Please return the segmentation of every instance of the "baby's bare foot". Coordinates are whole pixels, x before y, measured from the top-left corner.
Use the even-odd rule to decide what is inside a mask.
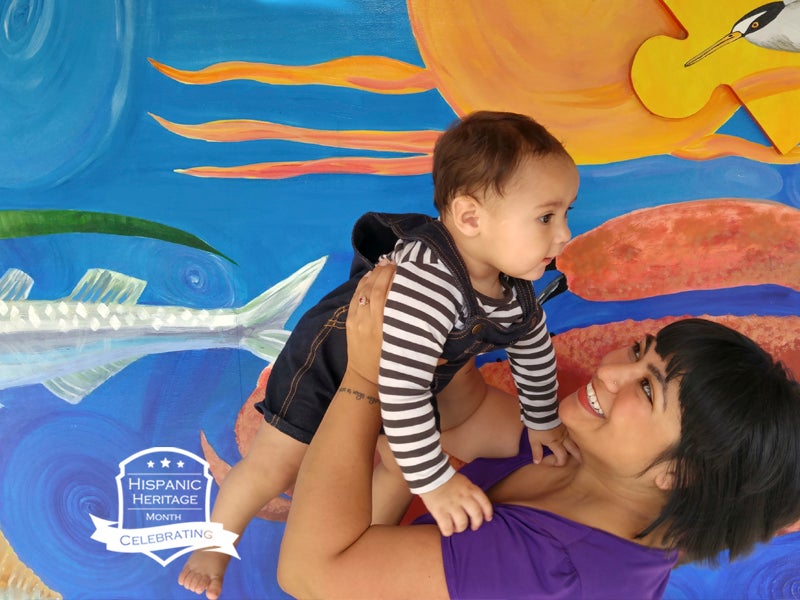
[[[198,550],[192,553],[185,565],[178,578],[178,583],[188,590],[201,594],[205,592],[208,600],[217,600],[221,592],[224,573],[230,558],[228,555],[219,552]]]

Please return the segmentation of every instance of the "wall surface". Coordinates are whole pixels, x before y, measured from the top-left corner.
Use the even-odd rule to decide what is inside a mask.
[[[457,117],[481,107],[530,113],[560,137],[579,165],[582,190],[569,220],[575,239],[558,263],[571,287],[545,304],[563,364],[581,371],[611,342],[628,343],[631,329],[650,329],[682,315],[708,315],[748,332],[800,374],[800,119],[796,110],[800,81],[800,4],[787,3],[780,18],[792,19],[782,48],[769,47],[769,24],[704,56],[759,0],[524,1],[374,0],[119,0],[113,1],[0,0],[0,475],[0,598],[194,598],[175,583],[194,535],[180,523],[204,523],[217,483],[246,448],[253,422],[247,401],[262,371],[280,350],[279,330],[291,330],[299,315],[347,275],[350,257],[350,228],[366,210],[433,213],[430,167],[433,140]],[[787,532],[740,562],[677,568],[666,593],[669,598],[797,598],[800,590],[800,533]],[[274,502],[246,531],[226,577],[223,598],[282,598],[274,571],[289,499]],[[539,289],[560,273],[554,270],[534,285]],[[156,481],[171,481],[172,490],[155,490]]]

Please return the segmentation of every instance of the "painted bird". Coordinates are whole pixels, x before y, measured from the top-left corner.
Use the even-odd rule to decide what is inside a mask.
[[[762,48],[795,52],[800,52],[800,0],[785,0],[767,3],[749,12],[738,20],[727,35],[685,63],[685,67],[691,66],[722,47],[742,38]]]

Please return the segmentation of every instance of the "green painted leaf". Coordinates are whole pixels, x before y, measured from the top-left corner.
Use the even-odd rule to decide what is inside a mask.
[[[72,210],[0,210],[0,238],[11,238],[66,233],[94,233],[133,236],[157,239],[213,253],[235,264],[235,262],[199,238],[185,231],[151,221],[117,214]]]

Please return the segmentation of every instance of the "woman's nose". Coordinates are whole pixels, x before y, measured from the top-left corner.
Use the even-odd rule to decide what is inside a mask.
[[[601,381],[606,389],[610,392],[617,394],[626,382],[633,378],[633,374],[631,371],[631,365],[622,363],[608,362],[597,367],[596,374],[596,378]]]

